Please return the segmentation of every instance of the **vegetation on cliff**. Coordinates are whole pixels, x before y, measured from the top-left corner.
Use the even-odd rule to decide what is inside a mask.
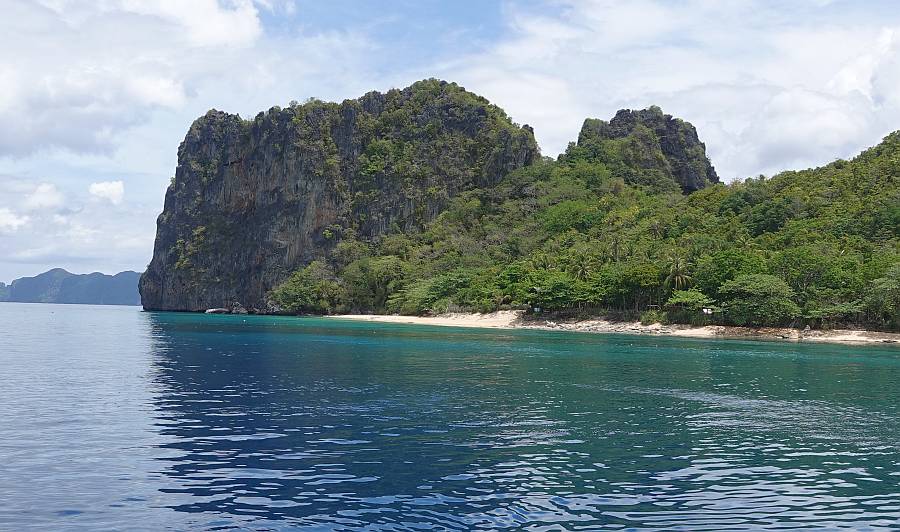
[[[302,269],[271,293],[274,301],[290,312],[330,313],[356,311],[420,314],[456,310],[487,311],[512,307],[636,318],[641,317],[699,324],[834,326],[839,324],[895,330],[900,326],[900,133],[895,133],[851,161],[840,160],[820,168],[705,187],[685,196],[666,181],[664,158],[651,128],[636,132],[644,141],[604,139],[587,150],[583,139],[556,162],[548,160],[513,172],[498,184],[465,192],[422,231],[389,233],[371,241],[347,235],[325,259]],[[296,297],[298,285],[305,288],[301,297]]]
[[[553,312],[698,323],[831,326],[841,324],[887,329],[900,329],[900,132],[855,158],[818,168],[722,185],[693,126],[655,108],[619,111],[610,121],[586,119],[578,138],[558,159],[541,158],[530,127],[516,125],[500,108],[452,83],[427,79],[404,89],[370,93],[338,104],[314,100],[270,110],[250,120],[213,110],[194,122],[179,149],[179,163],[159,219],[153,259],[141,280],[142,303],[147,309],[192,310],[239,305],[253,312],[324,313],[360,312],[435,313],[451,310],[487,311],[512,307]]]
[[[620,110],[610,122],[594,119],[585,120],[577,142],[570,145],[561,159],[586,160],[595,163],[595,172],[600,170],[621,177],[626,184],[644,185],[655,191],[674,191],[679,188],[686,193],[693,192],[720,181],[705,152],[705,148],[692,124],[663,113],[659,107],[654,106],[644,110]]]
[[[167,192],[165,208],[159,219],[153,258],[140,283],[145,309],[196,310],[238,304],[265,312],[267,293],[297,268],[324,257],[342,240],[358,238],[370,240],[387,233],[420,232],[461,193],[496,185],[508,172],[531,164],[540,157],[531,128],[514,124],[500,108],[455,84],[428,79],[401,90],[368,93],[360,98],[336,104],[313,100],[283,108],[275,107],[251,120],[214,110],[194,122],[179,149],[177,171]]]

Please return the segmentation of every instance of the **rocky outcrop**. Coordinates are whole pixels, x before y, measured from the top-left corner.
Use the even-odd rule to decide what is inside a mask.
[[[585,120],[576,144],[570,146],[563,158],[584,158],[605,164],[628,183],[658,186],[673,182],[686,194],[720,181],[706,154],[705,145],[699,140],[695,127],[689,123],[662,112],[660,108],[655,106],[642,110],[620,110],[610,122],[596,119]]]
[[[393,230],[417,230],[435,218],[455,195],[468,189],[496,184],[506,173],[534,162],[540,156],[530,127],[514,125],[500,108],[454,84],[428,79],[405,89],[371,93],[339,104],[314,101],[269,110],[249,120],[213,109],[193,123],[179,148],[177,170],[166,194],[164,212],[159,216],[153,257],[140,282],[141,302],[146,309],[194,311],[241,306],[252,312],[266,310],[268,292],[298,268],[323,255],[348,236],[364,241]]]

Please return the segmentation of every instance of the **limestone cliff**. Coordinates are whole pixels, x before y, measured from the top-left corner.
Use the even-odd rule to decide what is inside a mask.
[[[594,162],[602,162],[608,166],[612,173],[617,174],[628,183],[661,187],[676,185],[686,194],[720,181],[706,154],[705,145],[700,141],[693,125],[664,113],[656,106],[642,110],[621,110],[608,122],[596,119],[585,120],[576,144],[571,145],[563,157],[588,159]]]
[[[178,150],[178,167],[166,194],[164,211],[159,217],[153,258],[140,281],[141,302],[146,309],[195,310],[239,304],[252,310],[266,311],[266,294],[294,270],[323,255],[348,234],[365,241],[392,230],[416,230],[435,218],[455,195],[468,189],[493,185],[511,170],[532,164],[540,155],[530,127],[515,125],[500,108],[452,83],[426,79],[405,89],[371,93],[339,104],[314,100],[260,113],[252,121],[213,109],[193,123]]]

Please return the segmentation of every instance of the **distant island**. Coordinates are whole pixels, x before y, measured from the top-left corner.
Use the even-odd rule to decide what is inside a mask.
[[[140,283],[143,307],[151,310],[224,311],[303,314],[431,314],[524,309],[534,314],[600,316],[616,320],[761,327],[900,329],[900,131],[850,161],[838,160],[824,167],[722,184],[693,125],[653,107],[619,111],[610,121],[586,118],[577,139],[558,158],[542,157],[530,126],[515,124],[501,108],[455,84],[429,78],[407,87],[336,103],[313,100],[270,109],[249,120],[213,109],[193,123],[178,150],[178,165],[159,218],[153,258]]]
[[[55,303],[74,304],[121,305],[140,305],[140,297],[138,290],[139,273],[132,271],[126,271],[111,275],[96,272],[88,274],[74,274],[60,268],[56,268],[33,277],[25,277],[14,280],[9,286],[0,282],[0,302]]]

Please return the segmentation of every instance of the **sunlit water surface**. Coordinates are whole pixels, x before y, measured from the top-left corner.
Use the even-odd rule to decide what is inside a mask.
[[[0,304],[0,530],[456,530],[513,528],[535,530],[897,529],[900,523],[900,347],[865,347],[401,326],[320,319],[145,313],[130,307]]]

